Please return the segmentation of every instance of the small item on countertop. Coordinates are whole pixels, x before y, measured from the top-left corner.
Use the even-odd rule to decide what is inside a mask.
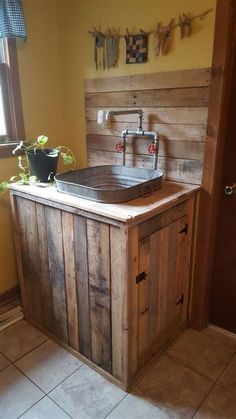
[[[104,34],[101,32],[97,32],[95,36],[95,59],[96,69],[101,69],[105,70],[106,68],[105,49],[105,42],[106,38]]]
[[[148,35],[148,34],[143,31],[141,33],[133,35],[132,35],[128,33],[125,37],[126,41],[126,64],[141,63],[147,62]]]
[[[171,19],[168,25],[162,28],[162,37],[161,50],[164,55],[168,53],[169,52],[171,37],[171,32],[173,21],[173,19]]]
[[[120,38],[118,32],[114,30],[109,30],[108,33],[106,40],[106,49],[107,63],[107,67],[108,69],[116,66],[116,65],[118,61],[119,49],[119,40]]]
[[[161,48],[162,38],[162,33],[160,21],[157,26],[157,28],[155,32],[154,33],[154,47],[155,55],[158,56],[159,56]]]

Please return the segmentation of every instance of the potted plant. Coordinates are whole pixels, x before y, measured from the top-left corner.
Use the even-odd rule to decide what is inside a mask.
[[[60,156],[65,165],[70,165],[75,163],[75,158],[71,150],[65,146],[59,146],[55,148],[45,148],[49,138],[44,135],[40,135],[35,142],[21,141],[13,151],[14,156],[21,150],[23,150],[25,155],[18,155],[18,166],[22,171],[16,176],[10,177],[10,182],[14,182],[18,180],[21,184],[29,184],[39,182],[48,182],[53,180],[57,170],[58,160]],[[0,192],[4,192],[9,186],[9,182],[0,182]]]

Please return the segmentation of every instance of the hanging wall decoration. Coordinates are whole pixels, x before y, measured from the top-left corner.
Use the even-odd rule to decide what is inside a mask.
[[[192,21],[199,18],[202,19],[214,9],[210,9],[192,18],[183,13],[179,15],[177,20],[171,19],[167,25],[163,25],[159,22],[155,30],[147,32],[141,29],[139,33],[133,34],[126,29],[126,35],[120,35],[119,32],[114,29],[108,29],[106,33],[102,33],[101,30],[97,31],[95,27],[89,32],[95,39],[94,53],[96,69],[109,69],[117,65],[119,54],[119,44],[120,38],[124,38],[126,42],[126,64],[135,64],[147,62],[148,56],[148,39],[149,35],[154,34],[154,52],[156,56],[159,56],[161,52],[164,56],[170,52],[171,38],[174,29],[178,28],[180,31],[180,37],[181,41],[183,38],[192,34]]]
[[[147,61],[148,49],[148,34],[143,31],[140,33],[133,35],[129,34],[128,29],[127,31],[127,36],[125,37],[126,43],[126,64],[143,63]]]

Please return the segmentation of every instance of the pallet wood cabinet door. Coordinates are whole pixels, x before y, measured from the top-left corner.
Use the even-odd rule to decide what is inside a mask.
[[[138,314],[138,363],[141,367],[147,360],[185,325],[186,319],[188,296],[189,268],[187,245],[187,217],[183,217],[144,239],[140,241],[139,254],[139,271],[147,274],[146,279],[142,280],[138,285],[139,289]]]

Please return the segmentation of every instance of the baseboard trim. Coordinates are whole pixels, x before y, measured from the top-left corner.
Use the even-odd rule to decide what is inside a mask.
[[[9,303],[15,299],[20,296],[20,291],[19,286],[17,286],[0,295],[0,307],[1,307]]]
[[[236,339],[236,334],[233,333],[227,330],[213,324],[209,323],[208,326],[211,329],[218,331],[220,333],[230,337],[234,339]]]

